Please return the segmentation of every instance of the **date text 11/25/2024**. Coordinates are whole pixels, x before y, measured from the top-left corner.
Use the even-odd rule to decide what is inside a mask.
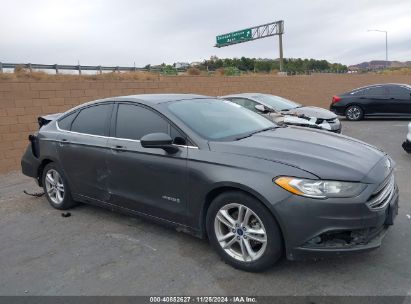
[[[255,297],[241,296],[233,296],[229,297],[227,296],[197,296],[193,297],[187,296],[160,296],[156,297],[154,296],[149,299],[150,303],[257,303],[257,299]]]

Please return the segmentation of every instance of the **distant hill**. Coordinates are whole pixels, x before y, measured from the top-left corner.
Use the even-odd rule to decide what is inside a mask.
[[[386,62],[383,60],[371,60],[373,61],[359,63],[359,64],[348,66],[349,70],[376,70],[381,69],[386,67]],[[391,68],[398,68],[411,67],[411,61],[399,62],[401,61],[388,61],[388,67]]]

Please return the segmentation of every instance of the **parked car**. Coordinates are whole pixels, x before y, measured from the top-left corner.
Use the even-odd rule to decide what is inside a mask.
[[[393,222],[398,204],[398,190],[393,173],[394,162],[387,154],[367,144],[351,138],[308,128],[279,126],[263,117],[231,102],[206,96],[177,94],[155,94],[110,98],[83,104],[64,113],[39,117],[40,130],[29,137],[30,143],[21,161],[23,174],[37,179],[52,207],[62,210],[73,207],[79,202],[91,204],[162,222],[199,237],[208,237],[211,244],[226,262],[235,267],[250,271],[262,271],[272,265],[284,254],[292,260],[313,256],[365,251],[379,247],[384,233]]]
[[[411,153],[411,123],[409,123],[408,126],[408,133],[406,139],[403,143],[402,146],[407,153]]]
[[[228,100],[244,107],[250,110],[261,114],[279,124],[293,125],[331,131],[337,133],[341,133],[341,124],[336,114],[322,108],[310,106],[305,106],[284,98],[270,94],[252,93],[241,93],[243,94],[238,94],[223,96],[221,98]]]
[[[346,93],[336,95],[332,97],[332,102],[329,109],[338,115],[345,116],[348,120],[357,121],[367,117],[383,116],[390,117],[404,117],[411,116],[411,86],[407,84],[376,84],[355,89]]]

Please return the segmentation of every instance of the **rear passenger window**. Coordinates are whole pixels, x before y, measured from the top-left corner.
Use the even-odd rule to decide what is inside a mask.
[[[383,89],[385,88],[381,86],[376,86],[378,87],[372,87],[367,90],[365,95],[368,97],[381,97],[387,95],[387,90]]]
[[[76,111],[66,116],[58,121],[58,127],[63,130],[69,130],[71,129],[71,125],[78,112]]]
[[[350,95],[359,96],[364,96],[365,92],[369,89],[358,89],[360,90],[355,90],[350,92]]]
[[[120,104],[118,108],[117,120],[116,129],[116,137],[121,138],[139,140],[145,135],[152,133],[164,133],[169,134],[169,123],[159,115],[152,111],[140,106],[130,105],[124,104]]]
[[[100,135],[102,136],[107,134],[107,128],[112,108],[112,104],[103,104],[100,105],[89,107],[82,110],[81,111],[73,122],[72,124],[71,131],[76,132],[94,135]]]

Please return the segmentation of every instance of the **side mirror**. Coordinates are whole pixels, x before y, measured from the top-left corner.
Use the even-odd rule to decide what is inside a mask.
[[[163,133],[151,133],[142,137],[140,141],[143,148],[159,148],[163,149],[168,153],[176,153],[178,150],[178,148],[172,145],[173,141],[171,137],[167,134]]]
[[[265,113],[267,112],[267,110],[265,106],[260,104],[256,104],[258,105],[255,105],[255,109],[260,112]]]

